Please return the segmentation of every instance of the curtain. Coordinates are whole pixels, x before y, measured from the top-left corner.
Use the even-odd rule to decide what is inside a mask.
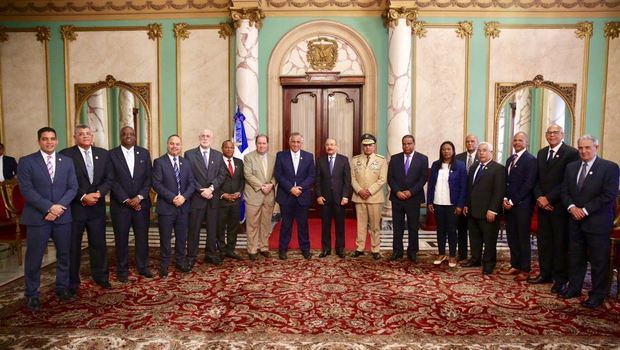
[[[328,96],[328,120],[329,130],[328,137],[336,140],[338,145],[339,150],[338,152],[350,158],[353,156],[353,135],[352,131],[354,123],[354,103],[351,101],[347,101],[348,97],[345,93],[335,92]]]
[[[316,108],[316,102],[317,96],[313,93],[303,93],[297,96],[296,102],[291,102],[291,132],[298,132],[302,134],[304,141],[302,148],[307,151],[313,153],[315,152],[315,130]]]

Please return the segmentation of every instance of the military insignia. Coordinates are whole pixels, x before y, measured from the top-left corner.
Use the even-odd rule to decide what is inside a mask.
[[[336,40],[331,39],[324,37],[319,37],[315,39],[308,41],[307,60],[314,70],[331,70],[334,68],[338,58],[338,46]]]

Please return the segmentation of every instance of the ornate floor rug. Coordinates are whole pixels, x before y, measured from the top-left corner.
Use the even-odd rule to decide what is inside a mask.
[[[199,264],[191,274],[185,274],[172,269],[169,277],[148,279],[133,274],[127,284],[118,283],[112,274],[113,289],[100,289],[89,279],[87,266],[83,271],[84,279],[78,299],[70,303],[58,302],[53,293],[53,266],[43,272],[42,310],[34,314],[26,308],[23,299],[23,280],[14,281],[0,288],[0,348],[147,348],[151,349],[202,348],[326,348],[359,349],[382,348],[570,348],[583,346],[605,349],[620,347],[620,301],[611,298],[598,310],[587,310],[579,305],[579,299],[562,300],[549,293],[550,285],[531,285],[514,281],[511,277],[497,274],[484,277],[479,269],[438,267],[432,266],[432,252],[421,252],[419,262],[374,260],[369,257],[341,259],[335,256],[305,260],[296,252],[290,252],[288,261],[269,259],[236,261],[228,260],[221,266]],[[152,259],[152,271],[156,273],[158,260]]]

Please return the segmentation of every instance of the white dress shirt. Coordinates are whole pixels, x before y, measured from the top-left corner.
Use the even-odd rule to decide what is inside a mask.
[[[56,152],[52,152],[52,154],[48,154],[42,151],[41,150],[41,154],[43,157],[43,163],[45,163],[45,168],[47,168],[47,157],[52,156],[52,177],[53,179],[55,174],[56,176]]]
[[[435,190],[433,204],[440,205],[452,205],[450,198],[449,177],[450,173],[450,169],[449,164],[443,162],[439,170]]]
[[[121,146],[121,151],[122,149],[123,153],[125,159],[132,178],[133,178],[134,174],[135,158],[134,149],[133,145],[130,149],[128,149],[123,146]]]

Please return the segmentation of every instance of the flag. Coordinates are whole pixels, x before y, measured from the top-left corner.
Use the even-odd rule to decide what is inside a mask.
[[[248,142],[245,130],[244,122],[246,118],[240,110],[239,106],[237,106],[237,110],[234,116],[234,137],[235,143],[240,154],[239,158],[243,159],[243,154],[248,148]],[[241,199],[240,217],[240,221],[242,224],[245,220],[245,203],[243,197]]]

